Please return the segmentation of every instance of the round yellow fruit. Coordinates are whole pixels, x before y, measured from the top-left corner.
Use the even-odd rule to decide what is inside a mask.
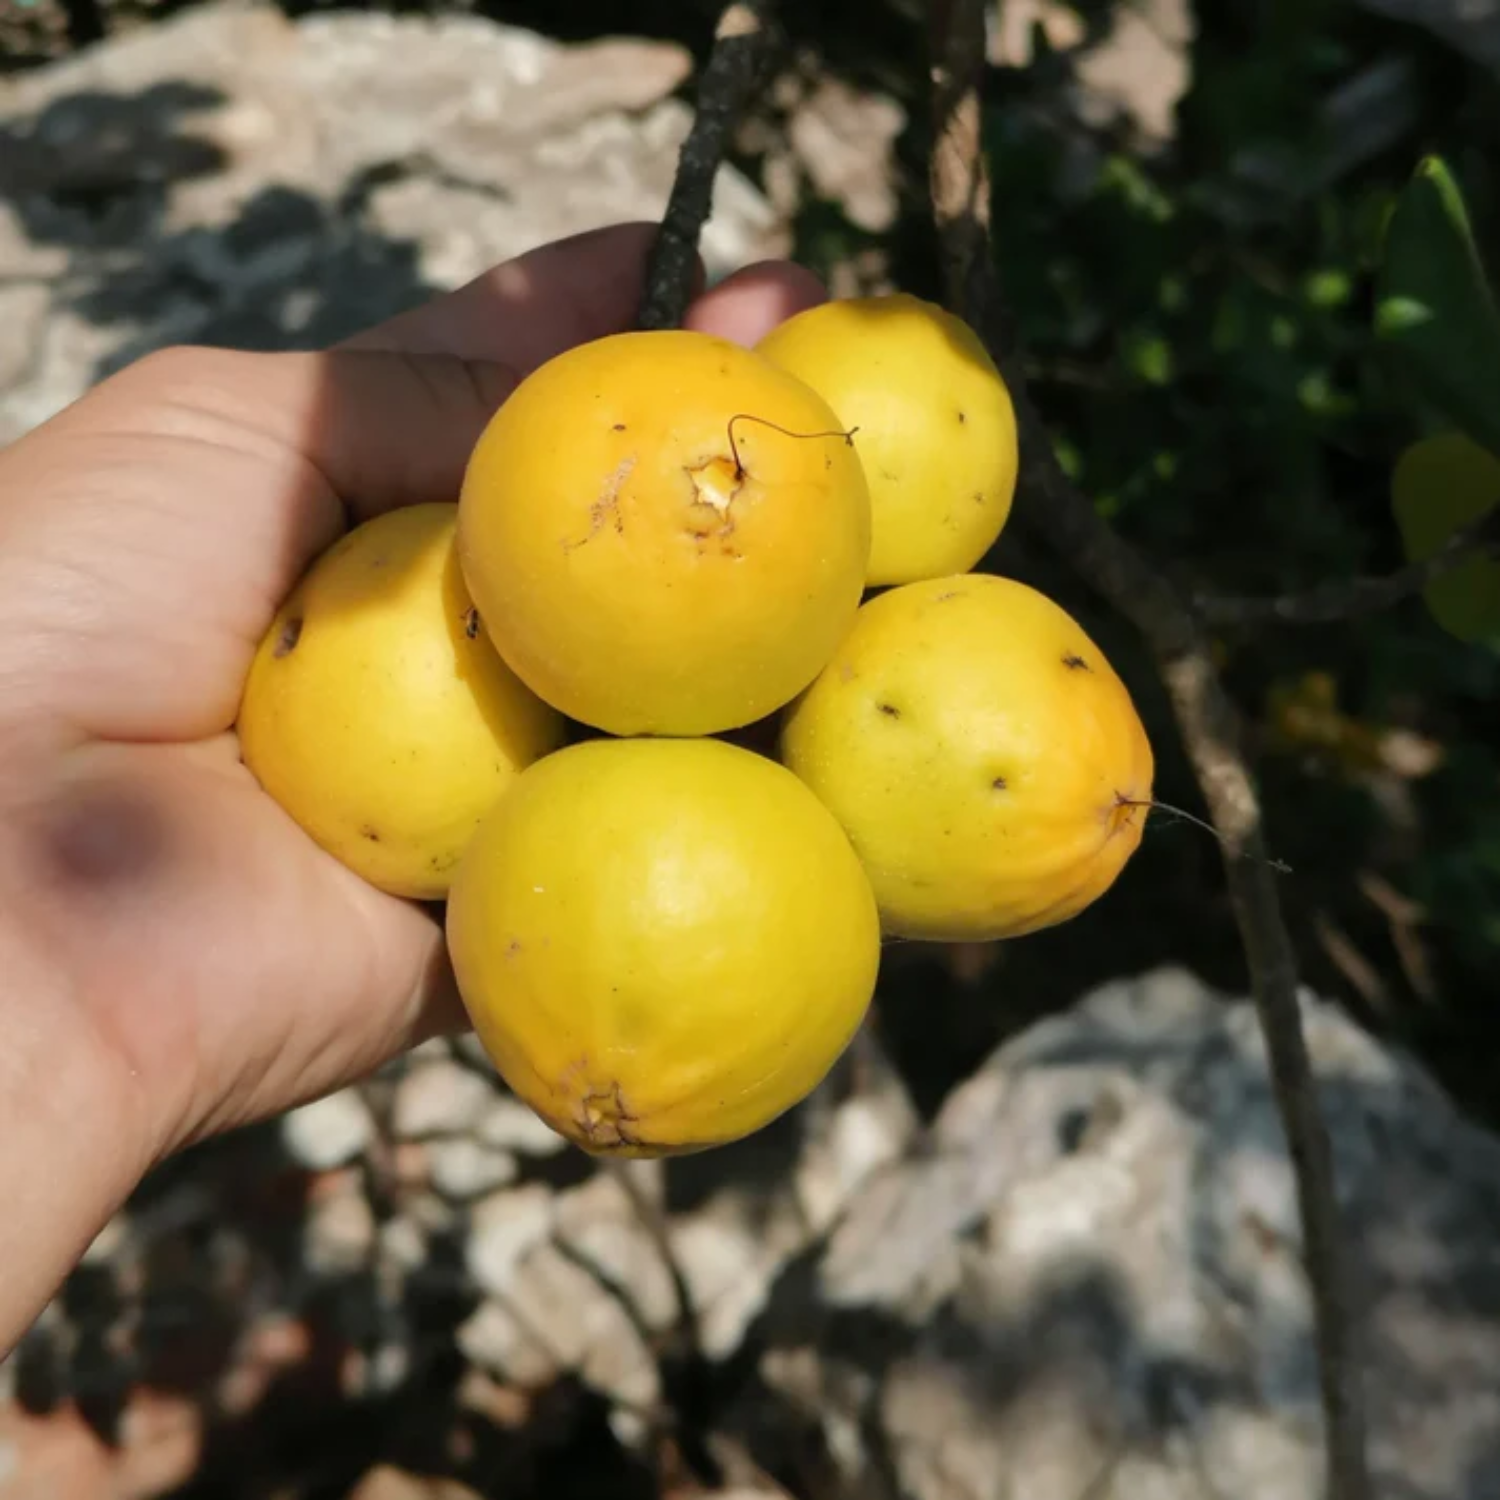
[[[979,941],[1017,936],[1070,919],[1108,889],[1140,842],[1153,780],[1153,752],[1127,690],[1103,655],[1068,614],[1043,594],[1016,581],[987,575],[962,575],[898,587],[869,601],[829,666],[785,716],[782,759],[825,802],[846,829],[871,878],[887,934],[921,939]]]
[[[807,386],[752,351],[705,333],[664,330],[613,335],[562,353],[530,375],[495,414],[473,452],[460,497],[459,550],[470,589],[510,666],[543,698],[582,723],[619,735],[704,735],[741,727],[776,710],[810,682],[849,625],[861,597],[870,544],[869,497],[859,457],[826,403]]]
[[[523,768],[561,743],[565,721],[521,684],[492,648],[464,585],[455,550],[456,504],[428,504],[389,512],[353,528],[317,558],[278,612],[252,663],[237,719],[243,761],[265,789],[317,843],[370,883],[392,894],[433,900],[445,895],[453,868],[482,817]]]
[[[844,425],[853,427],[871,495],[873,530],[867,581],[871,586],[903,583],[966,571],[975,566],[999,537],[1011,511],[1018,469],[1017,425],[1009,391],[984,347],[966,323],[937,306],[907,294],[830,301],[804,311],[773,329],[756,349],[824,395]]]
[[[529,769],[484,823],[457,870],[448,906],[447,937],[459,988],[478,1035],[506,1082],[554,1129],[591,1153],[652,1157],[702,1149],[749,1135],[797,1103],[819,1083],[856,1033],[872,997],[881,952],[878,918],[869,882],[838,823],[782,765],[737,747],[710,739],[602,739],[570,746]]]

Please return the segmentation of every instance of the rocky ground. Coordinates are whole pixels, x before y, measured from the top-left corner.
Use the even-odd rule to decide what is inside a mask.
[[[813,1500],[1317,1500],[1321,1479],[1315,1365],[1292,1186],[1251,1007],[1170,968],[1104,987],[1004,1045],[924,1119],[872,1030],[807,1104],[746,1143],[683,1161],[604,1167],[565,1147],[505,1091],[471,1043],[429,1045],[367,1084],[169,1162],[120,1215],[0,1374],[0,1500],[338,1500],[503,1500],[541,1495],[807,1497]],[[109,369],[155,345],[189,338],[269,348],[322,342],[390,313],[529,244],[621,217],[659,213],[689,115],[675,94],[689,60],[673,46],[620,40],[571,49],[471,18],[428,22],[331,13],[292,24],[267,7],[206,7],[0,85],[0,443],[40,421]],[[1500,1480],[1500,1143],[1468,1125],[1420,1070],[1309,997],[1306,1016],[1359,1251],[1356,1287],[1381,1500],[1495,1500]],[[787,97],[790,149],[758,185],[727,172],[704,249],[714,274],[789,243],[788,204],[805,183],[875,228],[894,212],[883,155],[901,122],[895,105],[826,84]]]
[[[807,1105],[741,1146],[669,1163],[599,1166],[564,1146],[500,1086],[471,1042],[431,1044],[376,1079],[173,1163],[119,1216],[1,1375],[0,1497],[75,1500],[122,1496],[358,1496],[360,1500],[462,1500],[560,1493],[1046,1500],[1313,1499],[1322,1494],[1315,1368],[1293,1193],[1252,1010],[1168,969],[1101,989],[998,1050],[924,1125],[873,1038],[866,1035]],[[1358,1237],[1365,1373],[1381,1496],[1393,1500],[1491,1500],[1500,1485],[1500,1144],[1465,1123],[1414,1065],[1382,1050],[1331,1009],[1309,999],[1305,1016],[1330,1111],[1346,1207]]]

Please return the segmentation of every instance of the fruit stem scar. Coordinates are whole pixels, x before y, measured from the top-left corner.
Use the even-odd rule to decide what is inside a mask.
[[[731,467],[730,463],[721,457],[715,457],[696,467],[688,467],[686,471],[695,491],[695,504],[709,507],[722,519],[727,520],[730,506],[738,496],[743,486],[744,476],[742,471]]]
[[[847,446],[853,447],[853,436],[860,429],[856,426],[846,430],[838,429],[806,433],[792,431],[772,421],[747,413],[737,413],[729,418],[725,425],[735,470],[735,479],[742,479],[746,473],[734,432],[734,425],[738,422],[754,422],[794,439],[807,440],[838,437],[843,438]]]
[[[639,1144],[637,1137],[628,1127],[636,1123],[636,1116],[627,1108],[619,1083],[614,1081],[607,1089],[590,1091],[579,1099],[575,1118],[585,1139],[591,1145],[602,1147]]]

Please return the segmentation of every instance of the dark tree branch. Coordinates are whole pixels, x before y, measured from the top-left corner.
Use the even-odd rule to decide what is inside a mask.
[[[696,284],[699,237],[710,212],[713,186],[736,122],[760,86],[772,49],[774,31],[771,0],[734,0],[721,15],[711,54],[700,77],[694,122],[682,148],[671,193],[647,267],[646,286],[637,320],[641,329],[668,329],[680,326]]]
[[[1292,625],[1334,623],[1379,612],[1420,591],[1470,557],[1478,555],[1500,555],[1500,510],[1494,510],[1454,532],[1439,550],[1388,575],[1329,582],[1299,594],[1261,597],[1234,597],[1202,595],[1196,601],[1199,614],[1209,625],[1228,627],[1274,624]]]
[[[1351,1308],[1352,1277],[1336,1199],[1332,1154],[1301,1025],[1296,962],[1266,847],[1258,798],[1240,743],[1238,715],[1218,680],[1199,621],[1167,580],[1112,530],[1061,470],[1027,388],[1012,336],[1004,324],[986,222],[989,191],[981,147],[981,82],[985,61],[985,0],[931,0],[934,128],[930,190],[944,257],[949,303],[980,333],[1004,374],[1016,406],[1022,455],[1019,512],[1089,585],[1136,626],[1152,650],[1225,858],[1228,885],[1247,956],[1251,984],[1265,1038],[1276,1096],[1294,1167],[1317,1333],[1331,1500],[1370,1500],[1361,1369]]]

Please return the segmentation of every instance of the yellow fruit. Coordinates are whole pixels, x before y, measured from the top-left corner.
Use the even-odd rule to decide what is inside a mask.
[[[888,934],[936,940],[985,940],[1016,936],[1070,919],[1109,888],[1141,839],[1153,777],[1153,753],[1128,692],[1100,651],[1068,614],[1044,595],[1016,581],[985,575],[963,575],[905,585],[872,598],[823,674],[786,714],[782,740],[783,761],[815,791],[846,828],[870,876]]]
[[[1424,559],[1441,548],[1453,533],[1500,506],[1500,459],[1460,432],[1451,431],[1424,438],[1407,448],[1395,466],[1392,481],[1392,509],[1409,559]],[[1439,625],[1457,638],[1470,643],[1500,637],[1500,562],[1477,550],[1424,588],[1424,602]]]
[[[801,312],[772,330],[757,346],[758,351],[796,375],[825,397],[845,426],[858,428],[855,439],[870,490],[873,520],[868,584],[896,584],[967,571],[979,562],[1000,535],[1010,512],[1017,478],[1018,452],[1016,421],[1008,389],[983,346],[968,325],[937,306],[906,294],[832,301]]]
[[[445,894],[453,867],[480,820],[523,767],[560,744],[565,722],[524,687],[493,651],[466,591],[454,548],[457,505],[430,504],[389,512],[352,529],[320,556],[280,608],[251,665],[238,719],[242,759],[270,795],[324,848],[367,881],[392,894],[433,900]]]
[[[872,997],[880,951],[878,920],[869,883],[836,820],[784,766],[737,747],[710,739],[601,739],[568,747],[526,771],[483,825],[457,870],[448,907],[447,936],[459,988],[479,1037],[505,1080],[552,1127],[591,1153],[651,1157],[700,1149],[745,1137],[800,1101],[824,1076],[856,1032]]]
[[[774,711],[808,684],[847,628],[859,603],[869,552],[869,498],[859,458],[827,404],[810,389],[754,352],[713,336],[689,331],[646,331],[611,336],[562,353],[529,376],[497,412],[473,452],[460,497],[460,556],[469,585],[509,664],[539,695],[576,719],[614,734],[703,735],[743,726]]]

